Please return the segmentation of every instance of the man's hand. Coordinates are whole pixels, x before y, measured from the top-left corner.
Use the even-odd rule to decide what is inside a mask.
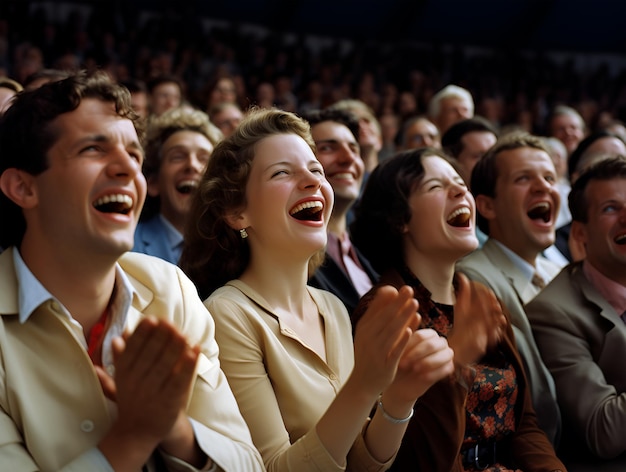
[[[115,371],[114,380],[101,367],[96,369],[105,395],[117,403],[118,418],[111,431],[111,441],[116,442],[115,438],[125,438],[136,446],[136,451],[146,454],[145,461],[159,444],[169,453],[189,462],[199,450],[185,412],[195,373],[195,368],[200,349],[188,345],[184,336],[172,325],[165,321],[148,317],[143,319],[133,333],[125,333],[122,338],[115,338],[112,343]],[[124,460],[124,454],[113,446],[109,452],[108,434],[99,447],[117,471],[116,460]],[[191,457],[181,451],[192,451]]]

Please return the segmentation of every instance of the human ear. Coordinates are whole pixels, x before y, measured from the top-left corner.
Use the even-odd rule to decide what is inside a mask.
[[[481,216],[488,220],[492,220],[496,218],[496,214],[494,202],[494,198],[484,195],[478,195],[475,197],[476,207]]]
[[[249,225],[248,220],[243,211],[233,211],[225,216],[225,220],[230,227],[236,230],[240,230],[248,227]]]
[[[570,232],[570,239],[574,239],[577,242],[581,244],[586,244],[588,239],[587,229],[586,225],[578,221],[572,221]]]
[[[38,203],[38,199],[35,182],[36,177],[22,170],[14,168],[8,168],[0,176],[0,188],[5,195],[13,202],[22,208],[27,209],[35,207]]]

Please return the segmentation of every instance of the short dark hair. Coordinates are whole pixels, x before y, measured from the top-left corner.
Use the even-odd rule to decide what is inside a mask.
[[[623,139],[615,133],[605,130],[601,130],[591,134],[585,138],[578,144],[577,148],[573,151],[568,160],[568,173],[570,181],[574,173],[581,171],[586,157],[586,152],[591,146],[595,142],[603,138],[615,138],[623,142]]]
[[[593,164],[583,172],[573,184],[568,197],[568,203],[570,211],[572,215],[572,220],[584,223],[588,222],[588,217],[589,203],[586,194],[586,189],[591,181],[605,181],[617,178],[626,179],[626,156],[615,156],[603,159]]]
[[[357,143],[359,139],[359,121],[357,117],[354,113],[344,109],[332,108],[317,110],[312,110],[306,113],[304,113],[302,117],[309,122],[310,126],[312,127],[320,123],[330,121],[339,123],[345,125],[352,133]]]
[[[477,163],[474,167],[471,175],[470,184],[470,188],[475,198],[481,195],[485,195],[489,197],[495,197],[495,191],[498,175],[497,157],[503,152],[520,148],[532,148],[542,150],[550,157],[550,154],[543,142],[539,137],[530,134],[526,132],[512,132],[501,137],[491,149]],[[489,227],[488,220],[481,215],[478,210],[476,217],[478,226],[481,231],[488,235],[489,233]]]
[[[360,200],[355,209],[355,218],[350,227],[351,240],[363,253],[366,258],[379,273],[394,267],[401,267],[404,263],[404,255],[402,241],[404,225],[408,223],[411,217],[411,210],[408,201],[412,192],[423,179],[425,172],[422,159],[432,156],[440,157],[454,166],[456,165],[440,150],[426,147],[401,152],[385,160],[374,169],[369,177]]]
[[[131,107],[129,93],[125,88],[117,84],[104,72],[87,73],[83,71],[69,76],[65,79],[44,84],[39,88],[18,94],[12,105],[0,119],[0,174],[10,168],[20,169],[32,175],[38,175],[48,168],[47,153],[60,136],[52,124],[55,119],[61,115],[76,110],[84,98],[94,98],[114,104],[116,112],[119,116],[130,119],[134,124],[141,140],[143,130],[137,121],[138,117]],[[26,223],[21,208],[0,192],[0,246],[7,247],[20,244],[26,229]]]
[[[146,85],[148,93],[152,94],[155,88],[162,84],[171,83],[177,85],[179,89],[181,94],[181,99],[185,94],[185,90],[182,81],[173,75],[160,75],[155,77],[154,77],[147,81]]]
[[[498,133],[495,127],[485,118],[479,116],[475,116],[472,118],[466,119],[456,123],[449,128],[444,134],[441,139],[442,147],[448,154],[455,158],[459,156],[463,150],[464,147],[462,141],[463,136],[472,132],[489,132],[498,138]]]

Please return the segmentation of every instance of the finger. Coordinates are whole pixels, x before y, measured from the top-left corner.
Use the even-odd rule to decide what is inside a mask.
[[[95,366],[96,373],[104,394],[107,398],[113,401],[116,401],[117,397],[116,385],[113,379],[103,368],[99,366]]]
[[[412,333],[411,338],[400,362],[399,367],[403,369],[409,369],[412,364],[420,361],[424,358],[440,350],[448,348],[447,340],[439,336],[437,332],[431,329],[423,329]]]
[[[399,359],[406,347],[414,331],[418,328],[421,318],[417,312],[418,303],[413,297],[413,291],[408,287],[402,287],[397,298],[390,307],[392,315],[385,329],[393,343],[387,357],[395,362]]]
[[[131,336],[128,341],[128,345],[126,351],[127,355],[133,357],[132,366],[134,375],[140,378],[146,376],[155,375],[161,370],[165,370],[169,371],[177,360],[170,360],[172,355],[180,351],[181,347],[172,339],[171,332],[168,327],[158,322],[152,329],[146,332],[143,331],[136,334],[141,337],[137,343],[131,343],[135,335]],[[160,382],[160,380],[153,379],[151,381]]]
[[[196,365],[200,354],[200,350],[198,346],[188,346],[181,355],[177,364],[169,376],[165,379],[161,388],[167,395],[179,397],[186,402],[191,389],[192,382],[195,378],[196,372]],[[180,406],[185,408],[185,405]]]

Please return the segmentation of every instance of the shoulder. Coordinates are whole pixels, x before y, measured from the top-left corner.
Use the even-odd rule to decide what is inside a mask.
[[[347,316],[347,310],[344,304],[339,297],[329,291],[312,286],[308,286],[308,290],[318,306],[322,306],[327,308],[333,311],[337,311],[337,310],[345,312]]]
[[[158,257],[136,252],[127,252],[117,261],[125,273],[137,279],[148,286],[153,285],[159,285],[169,280],[176,279],[182,276],[185,277],[182,272],[177,266]]]
[[[458,261],[456,266],[464,270],[470,270],[486,266],[491,266],[492,262],[489,256],[485,251],[484,248],[478,248]]]
[[[581,269],[581,265],[575,263],[567,266],[556,275],[546,287],[539,292],[527,305],[527,310],[531,312],[536,305],[548,305],[557,306],[574,303],[571,297],[573,293],[580,291],[578,286],[580,285],[579,275],[582,275]]]
[[[147,236],[160,233],[162,230],[162,222],[158,216],[155,216],[147,220],[141,221],[137,224],[135,231],[135,235],[140,237]]]

